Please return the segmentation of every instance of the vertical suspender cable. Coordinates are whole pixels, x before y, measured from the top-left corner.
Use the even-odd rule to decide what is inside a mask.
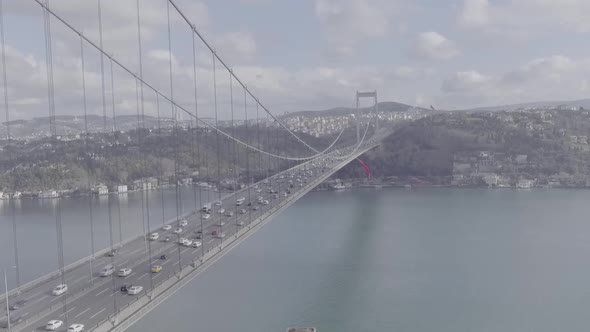
[[[8,91],[7,68],[6,64],[5,41],[4,15],[3,0],[0,0],[0,35],[3,78],[3,87],[6,130],[7,144],[8,158],[11,163],[13,160],[12,149],[10,145],[11,141],[10,122],[10,115],[8,97]],[[20,276],[20,269],[18,249],[17,227],[16,220],[16,213],[14,205],[14,194],[10,197],[9,206],[11,215],[13,230],[13,247],[16,278],[17,292],[20,292],[20,287],[21,283]],[[12,187],[12,191],[14,192],[16,188]]]
[[[249,149],[245,148],[246,160],[247,179],[248,193],[248,202],[252,202],[251,191],[251,183],[252,185],[250,170],[250,164]],[[248,124],[247,103],[247,94],[244,89],[244,112],[245,118],[244,116],[245,134],[246,135],[245,140],[246,144],[250,144],[249,139],[249,128]],[[252,207],[247,205],[249,219],[247,224],[250,225],[252,221]]]
[[[147,240],[150,229],[149,200],[150,199],[145,199],[145,195],[146,191],[142,191],[142,216],[147,222],[147,233],[144,234],[144,239],[147,245],[147,264],[149,270],[151,263],[151,242]],[[141,35],[141,21],[139,0],[136,1],[137,16],[138,42],[139,75],[141,80],[143,80],[142,46]],[[140,82],[141,105],[142,125],[142,135],[145,135],[145,113],[144,96],[143,83]],[[144,168],[147,168],[145,159],[147,151],[142,153],[142,161]],[[153,289],[153,276],[150,272],[150,289]],[[140,141],[139,146],[140,152],[142,147],[142,141]]]
[[[47,66],[48,98],[50,116],[49,121],[52,128],[52,135],[54,139],[52,141],[55,147],[55,137],[56,133],[54,119],[55,110],[53,69],[52,54],[52,39],[50,23],[50,17],[48,12],[44,9],[45,27],[45,33]],[[61,198],[58,194],[57,201],[57,205],[55,217],[56,225],[57,251],[61,283],[65,285],[65,274],[63,254],[63,239],[61,213]],[[62,298],[63,304],[63,310],[64,320],[67,326],[68,319],[67,312],[67,294],[64,294]],[[48,9],[48,4],[46,0],[45,4]]]
[[[112,114],[113,128],[112,126],[113,132],[113,140],[116,140],[115,132],[117,131],[116,111],[115,94],[114,74],[113,67],[113,62],[111,57],[110,61],[110,65],[111,87]],[[119,239],[119,247],[122,247],[122,229],[121,206],[121,201],[120,196],[117,196],[117,209],[118,217]]]
[[[101,52],[100,56],[101,78],[101,95],[102,99],[103,121],[103,134],[107,136],[107,120],[105,83],[104,62],[104,56]],[[113,228],[112,213],[112,204],[111,195],[108,195],[107,202],[109,229],[110,250],[114,250]],[[100,48],[103,49],[102,17],[101,0],[98,0],[97,3],[99,31],[100,44]],[[113,297],[113,305],[114,313],[118,313],[117,302],[117,296],[116,293]],[[114,274],[115,273],[111,274],[111,278],[113,289],[115,289],[116,283]],[[111,265],[115,268],[115,256],[111,254]]]
[[[217,166],[217,172],[218,194],[218,200],[221,201],[221,173],[220,148],[219,135],[216,130],[215,136],[217,152],[216,156]],[[216,72],[216,58],[214,53],[212,53],[213,65],[213,86],[214,100],[215,122],[215,127],[218,127],[218,114],[217,95]],[[221,236],[220,237],[220,247],[223,243],[223,224],[221,221],[222,216],[219,214],[220,222],[219,224]]]
[[[198,99],[197,70],[196,53],[195,36],[193,32],[192,37],[192,43],[193,65],[194,96],[195,110],[195,118],[198,118]],[[198,121],[195,121],[195,129],[197,148],[197,162],[198,178],[202,178],[200,172],[201,168],[200,145],[201,145],[199,128]],[[200,222],[201,246],[201,257],[203,257],[205,253],[205,247],[204,240],[205,236],[204,231],[203,218],[199,217]],[[199,200],[197,210],[202,206],[202,192],[201,187],[202,186],[198,185],[198,192]],[[193,184],[193,188],[195,188],[195,184]]]
[[[234,180],[232,188],[233,192],[232,191],[233,200],[231,201],[232,205],[237,198],[237,188],[235,187],[239,184],[238,177],[238,171],[239,165],[238,163],[239,159],[238,152],[235,145],[232,140],[227,140],[229,145],[233,145],[232,153],[233,155],[233,173]],[[233,92],[233,79],[230,71],[229,79],[230,83],[230,100],[231,120],[232,136],[235,137],[234,115]],[[234,221],[236,229],[236,235],[239,230],[238,219],[238,204],[234,204],[235,210],[234,212],[235,216]],[[227,153],[230,153],[230,149],[228,149]]]
[[[174,125],[173,133],[174,165],[175,196],[176,200],[176,223],[178,228],[180,228],[180,210],[179,203],[180,195],[178,183],[178,124],[174,100],[172,57],[171,25],[170,18],[170,14],[169,1],[166,2],[167,14],[167,24],[169,56],[169,70],[171,107]],[[179,274],[182,269],[181,253],[180,246],[177,246],[178,259],[179,265],[178,263]],[[180,234],[177,234],[177,243],[180,238]]]
[[[159,171],[160,169],[159,180],[160,187],[159,189],[161,209],[162,211],[162,224],[164,225],[166,221],[165,214],[165,209],[164,190],[161,185],[164,179],[164,169],[162,161],[162,158],[159,158]],[[161,130],[160,104],[159,100],[159,96],[156,92],[156,105],[157,117],[158,135],[161,140],[162,135]]]
[[[84,41],[80,36],[80,48],[81,62],[82,82],[83,100],[84,120],[85,142],[85,159],[88,172],[87,179],[88,190],[91,190],[91,182],[92,162],[90,158],[88,122],[86,86],[85,69]],[[88,199],[89,220],[90,224],[90,241],[91,259],[89,260],[90,270],[90,280],[92,284],[94,280],[93,266],[95,252],[94,233],[93,210],[93,197],[91,194]]]

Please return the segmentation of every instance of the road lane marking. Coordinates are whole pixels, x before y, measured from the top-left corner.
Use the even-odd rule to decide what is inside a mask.
[[[90,307],[81,312],[76,315],[75,318],[76,318],[82,315],[90,310]]]
[[[29,312],[25,312],[22,316],[24,317],[25,316],[29,314]]]
[[[84,277],[81,277],[73,281],[72,284],[76,283],[87,278],[87,276],[82,276]]]
[[[109,288],[107,288],[103,290],[96,294],[94,295],[97,296],[98,296],[107,291],[108,291]]]
[[[139,277],[138,280],[142,280],[141,279],[148,275],[146,272],[145,274]]]
[[[186,249],[181,250],[181,255],[185,253],[187,251],[191,249],[187,248],[184,248]]]
[[[90,317],[90,319],[93,319],[94,318],[106,310],[106,308],[104,308],[98,312]]]
[[[126,261],[119,263],[119,266],[123,266],[127,264],[129,261],[130,260],[126,260]]]
[[[63,317],[65,313],[66,314],[70,312],[76,308],[75,306],[71,308],[64,313],[60,314],[59,317]]]
[[[179,261],[177,261],[172,265],[178,265],[179,263]]]
[[[211,238],[208,242],[207,240],[207,244],[209,244],[215,240],[213,237],[212,240]]]
[[[131,277],[135,275],[135,272],[134,272],[129,275],[130,276],[125,277],[125,279],[131,278]]]

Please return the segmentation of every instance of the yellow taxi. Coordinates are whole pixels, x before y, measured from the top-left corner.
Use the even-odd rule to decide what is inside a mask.
[[[162,266],[156,266],[158,265],[154,266],[153,266],[151,270],[152,273],[158,273],[162,270]]]

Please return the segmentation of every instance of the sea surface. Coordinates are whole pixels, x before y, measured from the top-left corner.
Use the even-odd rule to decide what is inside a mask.
[[[321,332],[360,331],[435,332],[523,332],[588,331],[590,327],[590,190],[527,190],[445,189],[389,189],[310,193],[257,232],[132,327],[131,332],[158,331],[245,331],[284,332],[289,326],[314,326]],[[60,204],[64,238],[64,259],[69,262],[89,254],[89,197],[75,199],[47,200],[21,200],[15,207],[21,278],[27,281],[57,267],[55,220],[56,205]],[[141,193],[131,193],[122,197],[112,196],[110,205],[114,242],[142,231]],[[14,286],[12,213],[7,202],[0,202],[0,265],[8,270],[10,284]],[[94,198],[92,202],[96,250],[109,245],[108,197]],[[152,192],[142,201],[150,207],[150,223],[157,224],[176,215],[175,193],[165,190],[164,218],[159,191]],[[186,211],[198,201],[191,188],[183,188],[179,210]],[[121,233],[119,229],[119,205],[121,209]]]

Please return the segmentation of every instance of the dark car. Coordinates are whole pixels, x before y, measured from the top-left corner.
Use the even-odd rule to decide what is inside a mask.
[[[212,235],[214,235],[214,236],[218,234],[218,233],[215,229],[213,232],[212,230]]]
[[[26,301],[24,300],[20,300],[22,301],[19,301],[10,305],[9,310],[13,311],[21,308],[25,305]]]
[[[132,286],[131,284],[127,283],[128,284],[124,284],[120,287],[120,291],[123,292],[127,292],[130,287]]]
[[[108,257],[113,257],[117,255],[118,254],[118,250],[116,249],[109,251],[107,254]]]
[[[202,239],[202,234],[197,234],[195,238],[198,239]]]
[[[162,260],[166,260],[167,259],[167,255],[164,254],[160,256],[161,261]]]
[[[252,206],[252,202],[248,202],[247,206]]]

